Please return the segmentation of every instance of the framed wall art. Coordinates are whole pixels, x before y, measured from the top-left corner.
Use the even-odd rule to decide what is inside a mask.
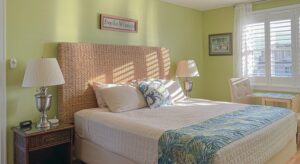
[[[115,16],[104,14],[100,14],[100,29],[103,30],[108,30],[124,32],[128,32],[137,33],[138,31],[138,21],[134,19],[125,18],[123,17]]]
[[[232,33],[224,33],[220,34],[213,34],[209,35],[209,55],[212,56],[223,56],[232,55]]]

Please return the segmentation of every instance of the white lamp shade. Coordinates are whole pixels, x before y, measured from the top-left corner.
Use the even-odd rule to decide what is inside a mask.
[[[22,86],[25,87],[45,87],[49,86],[60,85],[65,83],[61,70],[57,61],[56,58],[41,58],[39,59],[35,59],[31,60],[27,63],[27,67],[25,73]]]
[[[181,62],[180,60],[177,64],[176,76],[179,77],[198,77],[200,75],[198,71],[197,66],[194,60],[182,60]]]

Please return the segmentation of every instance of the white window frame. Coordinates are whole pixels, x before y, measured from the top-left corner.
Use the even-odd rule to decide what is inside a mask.
[[[0,107],[0,156],[0,163],[7,163],[7,156],[6,151],[7,153],[6,146],[6,56],[5,49],[6,47],[5,42],[6,38],[5,29],[5,12],[6,4],[5,0],[0,0]]]
[[[300,5],[296,4],[298,5],[293,5],[289,6],[270,9],[256,11],[252,13],[253,15],[253,19],[250,19],[254,22],[265,22],[265,36],[266,48],[265,46],[266,52],[266,58],[269,58],[270,48],[270,29],[269,22],[273,20],[277,20],[281,17],[282,18],[287,17],[292,15],[296,15],[290,19],[292,19],[291,31],[292,29],[292,34],[299,33],[299,29]],[[278,77],[273,78],[268,75],[269,79],[257,77],[252,79],[254,89],[260,90],[275,91],[296,92],[300,92],[300,85],[295,83],[300,82],[300,75],[290,80],[285,79]],[[294,66],[300,63],[300,52],[294,52],[299,50],[300,46],[299,45],[299,40],[298,35],[292,35],[292,39],[293,67],[293,73],[297,72],[299,74],[300,72],[299,67]],[[266,59],[266,74],[270,73],[269,68],[270,64],[271,64],[269,59]],[[266,21],[260,21],[262,17]],[[258,18],[259,20],[255,21],[255,18]],[[278,14],[282,15],[278,17]],[[276,83],[270,83],[271,81]],[[278,83],[282,83],[279,86]],[[297,23],[299,25],[294,25]]]

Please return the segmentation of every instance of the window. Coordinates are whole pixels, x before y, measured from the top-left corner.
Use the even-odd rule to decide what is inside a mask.
[[[243,42],[242,53],[246,54],[244,59],[245,63],[244,68],[245,69],[244,74],[246,74],[250,77],[262,77],[266,75],[266,71],[265,52],[265,32],[264,23],[259,22],[261,23],[256,23],[250,24],[245,27],[243,31]]]
[[[270,38],[271,60],[271,76],[274,77],[291,77],[293,76],[292,67],[292,54],[291,33],[291,22],[290,18],[285,20],[271,21],[270,24]]]
[[[300,5],[298,8],[288,9],[259,11],[254,13],[249,20],[247,24],[243,26],[242,35],[242,56],[241,62],[242,68],[242,76],[251,78],[255,85],[274,86],[279,87],[300,88],[300,12],[299,14]]]

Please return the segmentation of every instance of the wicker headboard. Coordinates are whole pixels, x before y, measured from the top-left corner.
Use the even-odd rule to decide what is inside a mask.
[[[58,115],[61,122],[68,123],[73,123],[74,119],[74,113],[80,110],[97,107],[96,99],[92,88],[89,84],[93,81],[100,81],[106,83],[113,83],[128,82],[136,79],[153,78],[168,79],[169,77],[170,63],[169,50],[164,48],[154,47],[127,46],[125,45],[107,45],[84,43],[60,43],[58,46],[58,60],[65,79],[65,84],[58,87]]]

